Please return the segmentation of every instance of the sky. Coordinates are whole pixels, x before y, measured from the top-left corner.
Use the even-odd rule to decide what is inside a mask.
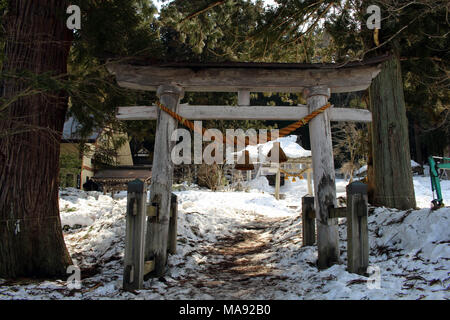
[[[160,10],[162,3],[162,1],[160,0],[153,0],[153,2],[158,9],[158,11]],[[275,1],[273,0],[263,0],[263,2],[267,5],[275,5]]]

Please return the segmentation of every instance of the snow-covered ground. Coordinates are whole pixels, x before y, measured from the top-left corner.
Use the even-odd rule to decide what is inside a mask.
[[[346,234],[345,219],[340,219],[339,232],[342,264],[320,271],[316,269],[317,251],[316,246],[302,247],[301,228],[301,198],[307,191],[306,180],[287,181],[280,191],[287,197],[278,201],[271,195],[273,189],[263,177],[248,183],[246,192],[213,192],[190,186],[177,193],[179,210],[177,254],[169,256],[169,271],[163,279],[151,279],[145,282],[145,289],[133,293],[122,291],[126,198],[126,193],[122,192],[113,199],[100,193],[66,189],[60,192],[61,223],[71,227],[63,233],[74,263],[81,267],[82,285],[80,289],[68,289],[65,279],[41,282],[36,280],[0,281],[0,299],[449,299],[450,271],[450,207],[429,211],[432,196],[429,177],[414,176],[417,205],[424,209],[403,211],[383,208],[371,208],[369,214],[370,260],[372,274],[369,278],[346,272]],[[345,196],[346,180],[337,180],[337,196]],[[444,200],[450,201],[450,181],[442,181]]]

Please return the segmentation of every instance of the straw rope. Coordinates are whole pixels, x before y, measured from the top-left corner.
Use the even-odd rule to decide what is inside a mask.
[[[283,137],[288,135],[297,129],[305,125],[313,119],[318,115],[322,113],[332,106],[329,102],[327,104],[318,109],[317,109],[298,121],[284,128],[280,129],[278,137]],[[202,135],[205,135],[207,129],[202,127],[201,133],[195,128],[194,123],[191,121],[182,117],[178,114],[165,106],[158,101],[156,101],[156,105],[163,111],[170,115],[170,116],[189,129]],[[229,141],[225,135],[223,138],[223,143],[226,144],[236,145],[238,142],[238,137],[234,137],[233,141]],[[267,139],[265,139],[265,142],[271,141],[272,137],[270,132],[267,132]],[[245,138],[245,145],[251,145],[250,140],[247,135]],[[258,135],[256,144],[260,142],[260,138]]]

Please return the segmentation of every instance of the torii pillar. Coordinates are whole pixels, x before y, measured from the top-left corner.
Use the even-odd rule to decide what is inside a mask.
[[[145,261],[154,261],[154,272],[156,276],[162,276],[165,272],[167,260],[167,254],[169,231],[169,226],[171,203],[171,197],[173,173],[173,164],[170,157],[172,149],[175,143],[171,139],[171,135],[177,127],[177,121],[165,112],[158,110],[152,171],[151,185],[150,190],[150,204],[155,210],[155,214],[148,218],[147,223],[147,228],[145,252]],[[173,111],[178,112],[179,102],[183,97],[185,91],[180,86],[174,85],[160,85],[157,90],[157,94],[162,104]]]
[[[339,263],[339,243],[337,218],[332,219],[328,217],[328,207],[337,205],[336,197],[335,176],[329,109],[310,120],[309,128],[312,157],[315,196],[314,202],[317,224],[318,262],[319,269],[325,269],[335,264]],[[304,95],[307,100],[307,104],[310,113],[327,104],[330,96],[330,88],[323,86],[315,86],[304,90]]]

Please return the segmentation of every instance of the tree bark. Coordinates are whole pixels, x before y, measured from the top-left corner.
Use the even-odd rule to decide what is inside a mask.
[[[2,99],[18,98],[3,113],[0,119],[0,152],[4,156],[0,158],[0,278],[33,277],[41,277],[50,278],[65,275],[67,266],[72,263],[63,239],[59,212],[58,193],[59,149],[62,130],[68,101],[67,94],[59,90],[23,96],[19,95],[31,84],[22,77],[14,79],[9,78],[1,83]],[[26,72],[37,75],[48,72],[54,75],[62,75],[67,73],[67,61],[72,39],[72,33],[65,25],[67,1],[55,0],[9,0],[9,12],[2,23],[7,37],[4,53],[5,57],[2,72],[6,74],[16,74]]]
[[[416,204],[412,178],[410,150],[409,146],[408,129],[400,64],[398,57],[395,57],[383,64],[381,72],[373,81],[370,88],[370,104],[373,116],[372,129],[372,152],[374,188],[372,201],[372,205],[403,209],[414,208]]]
[[[420,128],[417,122],[415,122],[414,125],[414,129],[415,149],[416,161],[421,165],[423,165],[423,161],[422,150],[420,135]]]
[[[370,203],[374,203],[375,180],[374,176],[373,163],[372,136],[373,129],[372,128],[372,123],[368,123],[368,146],[367,167],[367,175],[368,197],[368,202]]]

